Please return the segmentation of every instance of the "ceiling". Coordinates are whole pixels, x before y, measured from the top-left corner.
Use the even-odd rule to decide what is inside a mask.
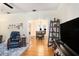
[[[18,13],[22,13],[29,12],[33,12],[33,10],[40,11],[58,11],[59,7],[61,10],[61,6],[65,7],[64,6],[64,4],[68,6],[71,6],[73,9],[73,7],[77,8],[75,7],[79,8],[78,4],[79,6],[79,4],[73,3],[63,3],[65,4],[61,3],[8,3],[9,5],[13,7],[13,9],[12,9],[8,7],[2,3],[0,3],[0,14],[4,14],[8,13],[6,14]]]
[[[9,5],[13,7],[13,9],[12,9],[1,3],[0,6],[0,13],[9,13],[7,14],[11,13],[15,13],[28,12],[32,12],[33,10],[40,11],[50,11],[48,10],[56,11],[58,8],[60,4],[58,3],[8,3]]]

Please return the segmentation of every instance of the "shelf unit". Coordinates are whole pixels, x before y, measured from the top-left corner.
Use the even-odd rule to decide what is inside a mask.
[[[60,20],[55,18],[53,19],[55,20],[50,20],[49,33],[48,43],[48,47],[53,46],[54,39],[55,40],[59,40],[60,38]]]

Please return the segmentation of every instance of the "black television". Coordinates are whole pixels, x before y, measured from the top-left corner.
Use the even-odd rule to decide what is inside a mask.
[[[66,44],[74,51],[78,54],[79,54],[79,17],[76,18],[71,20],[64,23],[60,24],[60,29],[61,37],[61,41],[62,41]]]

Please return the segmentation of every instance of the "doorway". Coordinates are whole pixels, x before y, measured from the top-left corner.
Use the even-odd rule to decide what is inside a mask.
[[[48,20],[40,19],[42,20],[39,19],[35,19],[37,20],[30,20],[29,25],[29,31],[31,34],[30,33],[31,37],[36,37],[36,31],[39,31],[40,29],[40,27],[43,31],[45,27],[46,28],[46,32],[45,37],[48,37]]]

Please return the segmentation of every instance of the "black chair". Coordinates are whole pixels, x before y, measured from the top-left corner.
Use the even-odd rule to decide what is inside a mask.
[[[8,40],[7,45],[7,49],[13,48],[22,47],[20,45],[21,43],[20,32],[16,31],[12,31],[9,39]]]

